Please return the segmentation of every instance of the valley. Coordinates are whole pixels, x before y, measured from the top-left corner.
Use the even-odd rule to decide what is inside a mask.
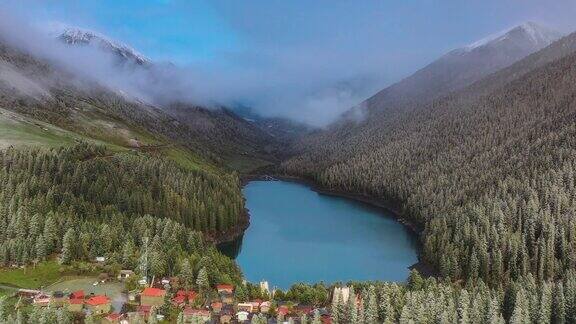
[[[105,322],[160,323],[248,322],[255,323],[572,323],[576,322],[576,109],[576,34],[564,35],[530,21],[447,53],[406,78],[381,90],[321,128],[280,117],[266,117],[243,105],[199,104],[176,92],[159,93],[162,85],[180,73],[174,65],[155,62],[127,46],[91,31],[68,29],[54,40],[66,50],[104,53],[119,76],[145,82],[109,83],[100,75],[83,74],[51,56],[37,54],[18,43],[0,37],[0,322],[39,323]]]

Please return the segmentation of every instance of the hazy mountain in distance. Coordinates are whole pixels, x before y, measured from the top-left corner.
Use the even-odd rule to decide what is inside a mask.
[[[283,117],[264,117],[255,111],[251,107],[243,105],[237,105],[228,109],[232,111],[232,112],[247,121],[257,126],[265,132],[277,139],[283,141],[289,141],[294,140],[313,131],[315,128],[309,125]]]
[[[410,103],[433,99],[470,85],[486,76],[510,65],[529,55],[542,49],[559,39],[562,35],[558,32],[532,22],[528,22],[503,32],[493,35],[464,47],[451,51],[407,78],[379,92],[367,100],[366,105],[370,112]]]

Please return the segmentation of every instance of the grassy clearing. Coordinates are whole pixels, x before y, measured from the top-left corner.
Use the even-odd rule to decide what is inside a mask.
[[[222,172],[213,165],[203,159],[192,152],[186,149],[177,147],[171,147],[164,149],[164,152],[162,153],[182,167],[188,170],[202,170],[218,174]]]
[[[54,147],[55,146],[70,145],[81,138],[77,135],[52,125],[28,118],[22,116],[15,113],[0,109],[0,148],[4,148],[12,145],[16,146],[21,145],[38,145]]]
[[[256,158],[248,157],[238,156],[233,158],[227,159],[226,164],[228,167],[242,174],[248,174],[253,171],[258,169],[273,164],[269,161]]]
[[[0,284],[8,285],[23,288],[38,289],[36,288],[45,287],[57,281],[62,275],[59,264],[55,261],[48,261],[39,264],[34,267],[30,266],[23,269],[0,269]]]
[[[10,146],[29,146],[56,147],[73,145],[81,141],[85,141],[108,146],[113,151],[125,151],[127,148],[110,143],[84,136],[58,127],[51,124],[34,119],[0,108],[0,149],[6,148]]]

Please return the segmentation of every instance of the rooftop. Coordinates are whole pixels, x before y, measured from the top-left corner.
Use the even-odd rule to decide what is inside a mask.
[[[142,296],[155,297],[163,297],[166,293],[166,291],[162,289],[156,288],[152,288],[148,287],[150,288],[145,288],[142,293]]]
[[[97,295],[88,299],[86,303],[89,305],[94,306],[102,305],[110,303],[110,299],[106,296],[102,295]]]

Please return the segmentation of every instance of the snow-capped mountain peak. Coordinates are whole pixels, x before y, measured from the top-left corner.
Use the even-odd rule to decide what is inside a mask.
[[[146,65],[151,63],[151,60],[131,47],[116,41],[110,39],[102,34],[89,30],[78,28],[66,28],[63,32],[58,35],[59,39],[71,45],[83,45],[94,46],[104,50],[109,51],[117,55],[127,61],[136,63],[142,65]]]
[[[489,36],[466,46],[461,49],[468,52],[482,47],[496,44],[506,40],[519,41],[529,41],[534,47],[542,48],[547,46],[562,36],[559,32],[553,30],[533,22],[527,22],[515,27]]]

